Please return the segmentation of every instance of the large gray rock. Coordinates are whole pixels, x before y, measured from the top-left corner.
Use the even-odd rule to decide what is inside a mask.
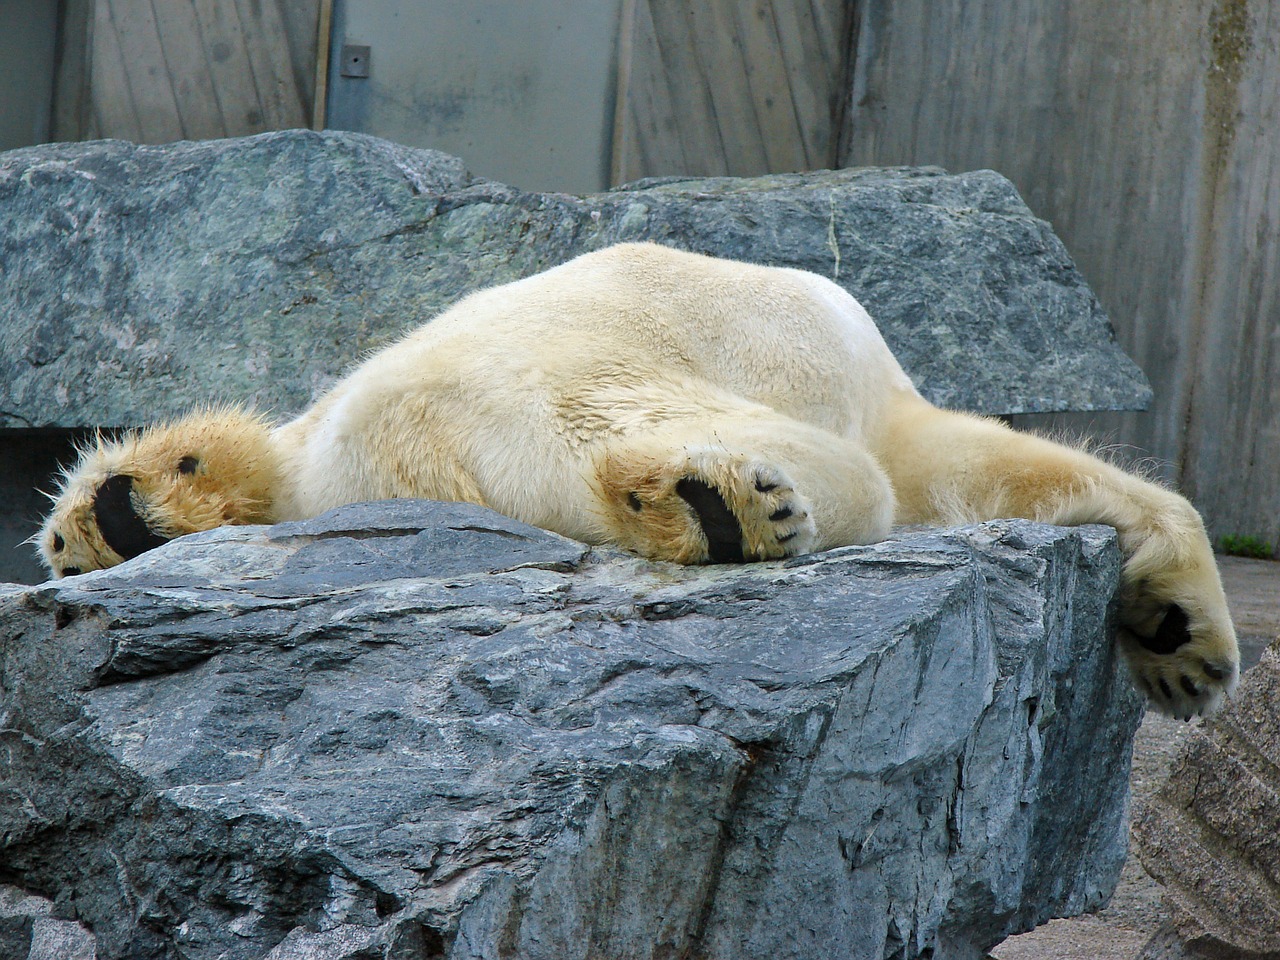
[[[834,278],[864,302],[925,395],[939,404],[997,413],[1144,407],[1151,394],[1142,375],[1117,347],[1103,312],[1049,226],[1031,215],[1010,183],[991,171],[948,176],[935,169],[851,170],[758,178],[655,181],[589,197],[527,193],[469,176],[457,159],[354,134],[290,131],[237,140],[150,146],[110,142],[35,147],[0,155],[0,427],[136,425],[211,400],[249,401],[274,414],[296,413],[361,354],[433,316],[469,290],[533,273],[584,252],[625,240],[648,239],[727,257],[803,268]]]
[[[921,958],[972,960],[1011,933],[1104,903],[1125,857],[1128,748],[1141,710],[1106,632],[1106,612],[1120,564],[1112,530],[1060,529],[1020,521],[898,535],[884,542],[773,563],[687,569],[586,547],[471,506],[402,501],[349,507],[304,523],[218,530],[181,539],[119,567],[34,588],[0,587],[0,877],[53,899],[55,917],[91,926],[100,958],[486,958]]]

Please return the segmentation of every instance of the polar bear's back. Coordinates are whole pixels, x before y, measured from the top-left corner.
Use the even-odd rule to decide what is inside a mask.
[[[675,422],[755,422],[771,410],[867,445],[895,392],[914,390],[864,310],[836,284],[806,272],[733,263],[646,244],[626,244],[588,254],[534,277],[476,293],[368,359],[303,415],[274,432],[294,492],[278,505],[281,517],[307,516],[351,500],[411,495],[477,502],[581,539],[591,538],[588,478],[601,443]]]
[[[467,365],[486,378],[499,371],[521,378],[536,370],[538,380],[580,382],[628,369],[645,381],[688,376],[842,434],[860,434],[862,423],[894,389],[915,391],[867,313],[847,292],[825,278],[803,271],[727,261],[651,244],[620,244],[573,260],[533,277],[473,294],[408,338],[431,352],[465,347]]]

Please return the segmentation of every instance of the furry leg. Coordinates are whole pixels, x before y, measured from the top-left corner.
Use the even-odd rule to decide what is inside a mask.
[[[1214,709],[1237,680],[1239,656],[1233,627],[1210,544],[1200,516],[1185,498],[1078,450],[1015,431],[998,422],[935,408],[916,397],[902,397],[891,407],[883,442],[876,448],[899,496],[899,522],[952,523],[1020,516],[1058,525],[1097,523],[1115,526],[1126,559],[1119,598],[1122,645],[1140,686],[1157,706],[1182,718]]]
[[[886,475],[863,448],[826,431],[771,412],[763,417],[755,407],[750,421],[726,419],[712,425],[685,421],[668,422],[646,432],[604,442],[595,459],[595,491],[603,537],[645,556],[685,563],[720,562],[776,558],[849,543],[872,542],[886,535],[892,523],[895,499]]]

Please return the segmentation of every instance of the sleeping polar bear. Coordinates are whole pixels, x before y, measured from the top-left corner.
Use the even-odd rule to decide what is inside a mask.
[[[113,565],[182,534],[226,524],[265,523],[311,516],[347,502],[399,497],[468,501],[588,543],[616,543],[647,557],[684,563],[731,562],[782,557],[883,538],[894,524],[947,524],[1019,516],[1059,524],[1103,523],[1116,527],[1126,560],[1120,598],[1123,643],[1139,683],[1158,706],[1182,718],[1214,708],[1238,677],[1238,653],[1223,591],[1201,518],[1185,499],[1079,451],[1012,430],[992,420],[934,408],[919,395],[862,307],[838,285],[811,273],[714,259],[650,244],[624,244],[586,255],[531,278],[478,292],[366,361],[297,419],[278,427],[236,408],[206,411],[111,442],[99,440],[67,474],[38,541],[44,560],[57,577]]]

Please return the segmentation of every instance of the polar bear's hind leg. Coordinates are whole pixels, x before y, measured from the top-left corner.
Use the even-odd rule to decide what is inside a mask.
[[[899,522],[945,524],[1018,516],[1058,525],[1103,524],[1115,527],[1124,558],[1118,604],[1121,645],[1139,685],[1162,710],[1182,718],[1213,711],[1238,679],[1239,653],[1226,599],[1203,522],[1191,504],[1178,494],[1126,472],[1084,452],[1010,429],[994,421],[934,408],[918,397],[902,395],[891,407],[878,450],[899,494]]]

